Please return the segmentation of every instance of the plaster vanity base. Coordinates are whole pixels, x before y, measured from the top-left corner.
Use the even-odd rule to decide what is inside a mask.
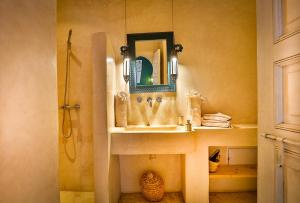
[[[179,154],[183,155],[182,164],[182,193],[186,203],[209,203],[209,177],[208,164],[209,146],[247,146],[252,147],[257,145],[257,139],[256,135],[257,131],[256,127],[247,125],[245,126],[237,126],[228,129],[216,128],[195,128],[193,132],[186,132],[182,131],[172,132],[134,132],[124,131],[121,129],[114,129],[111,133],[111,153],[115,155],[170,154]],[[123,195],[124,202],[128,202],[125,198],[130,198],[127,193]]]
[[[184,189],[185,197],[185,201],[188,203],[209,203],[209,174],[208,167],[209,146],[245,146],[250,147],[257,146],[257,130],[256,126],[250,125],[237,125],[232,128],[226,129],[221,129],[213,128],[209,129],[205,128],[200,128],[196,129],[196,134],[197,150],[192,153],[186,154],[185,165],[185,191]]]

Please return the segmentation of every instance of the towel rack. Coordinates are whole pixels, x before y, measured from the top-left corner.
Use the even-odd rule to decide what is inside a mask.
[[[285,170],[283,166],[285,164],[283,160],[284,158],[284,153],[290,154],[299,159],[300,157],[300,153],[295,150],[291,149],[291,147],[288,147],[280,146],[284,148],[282,148],[277,152],[278,156],[275,171],[275,202],[278,203],[284,203],[285,195],[285,184],[289,184],[286,180],[285,178],[284,171]],[[272,141],[281,143],[282,144],[286,144],[295,146],[300,149],[300,142],[292,141],[285,137],[276,136],[271,134],[265,133],[263,133],[259,135],[263,137],[266,139],[272,140]]]
[[[288,139],[285,137],[281,137],[273,135],[266,133],[262,133],[261,136],[267,139],[281,143],[291,145],[289,146],[294,146],[294,148],[289,147],[285,147],[284,151],[289,154],[294,155],[294,157],[300,158],[300,152],[299,150],[295,150],[295,146],[298,149],[300,149],[300,142],[293,141]]]
[[[295,146],[300,147],[300,142],[293,141],[288,139],[285,137],[281,137],[273,135],[266,133],[262,133],[261,136],[267,139],[273,140],[274,141],[283,142],[285,144],[289,144]]]

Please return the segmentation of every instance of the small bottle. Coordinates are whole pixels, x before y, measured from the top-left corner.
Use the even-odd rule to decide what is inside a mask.
[[[180,126],[184,126],[184,117],[182,116],[178,116],[178,123],[176,123]]]
[[[192,125],[190,121],[191,120],[187,120],[186,127],[186,131],[192,131]]]

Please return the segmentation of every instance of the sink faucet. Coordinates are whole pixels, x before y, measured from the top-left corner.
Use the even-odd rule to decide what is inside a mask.
[[[147,99],[147,103],[148,102],[150,107],[152,107],[152,99],[153,101],[152,97],[148,97]]]

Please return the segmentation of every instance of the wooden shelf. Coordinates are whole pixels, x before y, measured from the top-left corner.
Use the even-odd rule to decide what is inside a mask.
[[[210,173],[209,176],[209,178],[231,178],[229,177],[236,178],[256,178],[257,176],[257,166],[255,165],[221,165],[218,170],[214,173]]]
[[[217,172],[209,174],[209,191],[212,192],[239,192],[252,191],[256,191],[257,187],[257,169],[256,165],[224,165],[220,166]]]
[[[192,128],[197,131],[198,130],[225,130],[240,129],[257,129],[257,125],[255,124],[232,124],[232,126],[228,128],[216,127],[212,127],[200,126],[196,126]]]
[[[120,198],[119,203],[150,203],[149,201],[145,200],[141,193],[122,193]],[[164,197],[162,201],[159,202],[161,203],[184,203],[184,200],[182,194],[179,192],[175,192],[171,193],[165,193]]]

